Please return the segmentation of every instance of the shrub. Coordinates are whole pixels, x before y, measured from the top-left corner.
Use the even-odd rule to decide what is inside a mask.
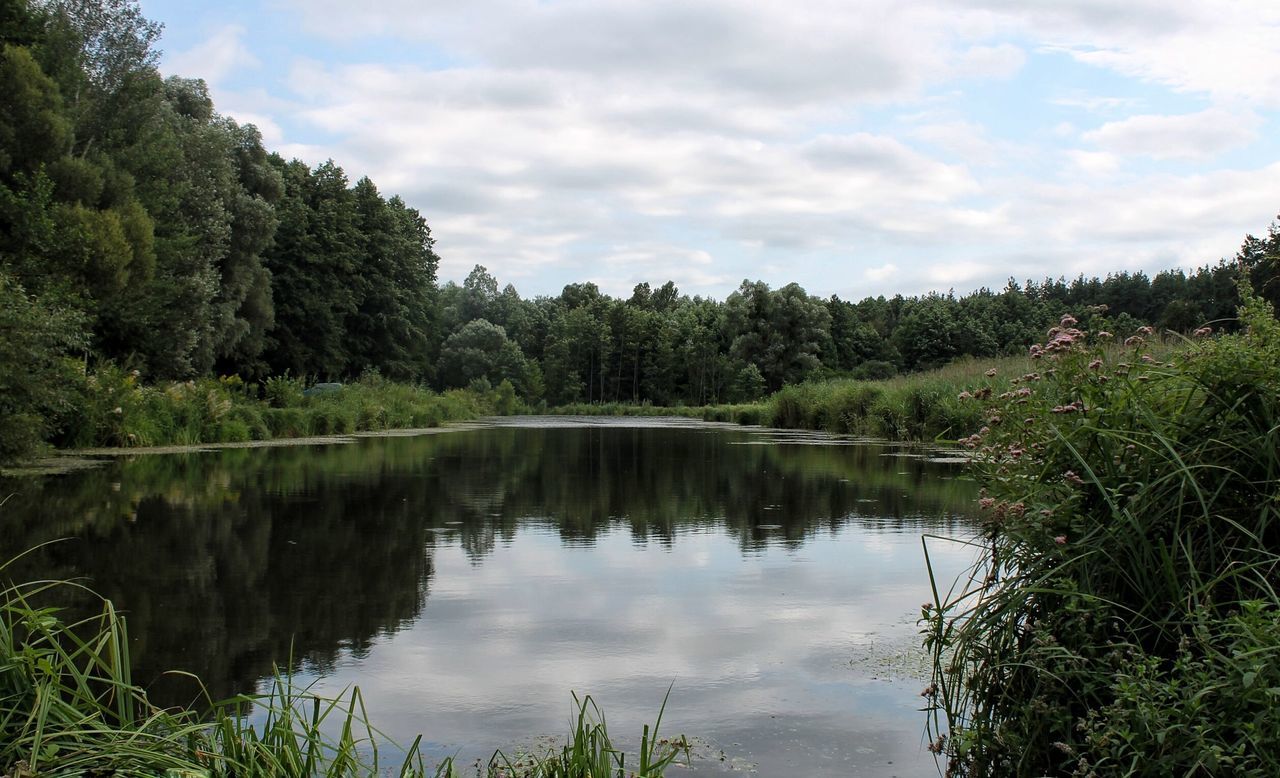
[[[771,426],[782,428],[800,428],[805,426],[805,422],[809,415],[810,399],[802,385],[783,387],[769,399],[770,412],[768,421]]]
[[[294,408],[268,408],[263,411],[262,417],[272,437],[302,437],[308,434],[308,422],[306,414],[302,409]]]
[[[85,343],[83,319],[72,312],[49,306],[27,296],[23,288],[5,274],[0,273],[0,463],[11,462],[31,455],[73,415],[77,388],[83,386],[83,370],[68,356]]]
[[[1275,656],[1277,597],[1273,584],[1280,566],[1280,326],[1264,303],[1245,294],[1244,333],[1190,343],[1168,358],[1155,358],[1142,332],[1121,349],[1106,348],[1066,318],[1041,350],[1041,368],[1009,381],[1007,391],[978,392],[985,428],[966,442],[978,452],[977,471],[986,491],[981,559],[963,592],[925,607],[926,638],[934,653],[934,682],[926,692],[932,713],[933,748],[947,756],[949,774],[992,775],[1101,774],[1280,775],[1280,730],[1257,718],[1276,692],[1251,689],[1253,683],[1272,683],[1269,669],[1256,667]]]
[[[270,377],[265,381],[264,388],[265,397],[272,408],[290,408],[300,406],[304,400],[305,383],[301,379],[284,376]]]
[[[879,360],[869,360],[860,364],[852,370],[852,375],[855,379],[864,380],[882,380],[894,377],[897,373],[897,367],[891,362]]]

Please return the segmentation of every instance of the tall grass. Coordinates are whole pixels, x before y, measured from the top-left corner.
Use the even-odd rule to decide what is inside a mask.
[[[683,736],[674,740],[660,739],[658,734],[661,721],[670,692],[670,686],[652,728],[644,724],[640,747],[635,764],[628,764],[627,754],[615,746],[608,732],[603,712],[590,696],[574,699],[577,709],[574,726],[562,748],[512,760],[500,751],[489,761],[489,774],[494,778],[516,777],[535,778],[657,778],[683,754],[687,757],[691,748]]]
[[[760,425],[766,420],[767,406],[762,403],[726,404],[703,406],[657,406],[646,403],[575,403],[550,409],[546,412],[555,415],[646,417],[678,417],[747,425]]]
[[[1275,586],[1280,559],[1280,325],[1265,304],[1246,293],[1242,334],[1190,342],[1172,353],[1154,354],[1141,336],[1123,347],[1103,347],[1065,318],[1035,370],[974,394],[983,427],[965,442],[976,450],[985,514],[980,560],[961,589],[945,593],[935,580],[935,596],[921,614],[934,660],[933,683],[925,690],[935,751],[943,756],[947,775],[1280,775],[1280,719],[1273,714],[1280,694],[1280,602]]]
[[[1010,380],[1033,371],[1037,363],[1027,356],[986,359],[967,357],[935,370],[878,380],[833,379],[784,387],[765,401],[762,416],[765,424],[776,427],[819,430],[891,440],[908,441],[939,440],[953,442],[979,431],[984,423],[980,408],[967,400],[969,395],[1007,385]],[[1172,344],[1153,342],[1149,347],[1152,353],[1164,355],[1172,350]],[[1115,346],[1103,346],[1104,350],[1115,351]]]
[[[416,386],[394,383],[370,373],[336,391],[304,396],[305,381],[286,377],[270,378],[261,389],[234,376],[144,386],[135,374],[107,364],[87,376],[78,406],[61,425],[64,431],[56,443],[70,447],[182,445],[233,442],[439,426],[443,423],[516,410],[514,400],[499,389],[486,392],[455,390],[438,393]]]
[[[0,775],[28,778],[43,775],[163,775],[169,778],[277,778],[303,776],[346,778],[383,776],[455,778],[461,774],[449,758],[431,771],[418,747],[420,738],[406,749],[399,748],[371,726],[359,688],[337,698],[324,698],[296,685],[290,676],[276,673],[266,693],[208,702],[208,712],[156,708],[131,680],[128,636],[124,620],[106,599],[99,615],[70,624],[61,620],[57,609],[48,605],[64,587],[83,588],[69,582],[39,581],[0,587]],[[579,701],[577,723],[561,751],[529,757],[513,764],[499,753],[490,761],[487,776],[509,778],[657,778],[688,746],[682,741],[657,740],[662,710],[651,732],[646,725],[636,765],[612,744],[600,709],[588,696]],[[407,755],[388,766],[379,760],[382,749]],[[0,565],[0,579],[10,565]]]

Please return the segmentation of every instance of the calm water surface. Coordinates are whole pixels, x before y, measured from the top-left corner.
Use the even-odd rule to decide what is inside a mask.
[[[937,769],[923,748],[919,693],[924,678],[914,620],[929,594],[920,535],[966,536],[976,488],[957,465],[928,461],[902,448],[792,433],[680,421],[524,418],[418,437],[365,438],[342,444],[127,457],[79,474],[3,481],[0,550],[5,558],[50,538],[70,537],[27,558],[14,576],[84,577],[128,614],[137,679],[163,703],[190,702],[196,690],[164,669],[198,672],[216,697],[260,688],[276,662],[330,694],[359,684],[376,725],[403,743],[421,732],[432,756],[457,755],[465,763],[503,748],[545,743],[566,733],[573,691],[592,694],[607,713],[611,731],[631,747],[674,680],[663,729],[695,738],[697,773],[744,772],[765,776],[932,775]],[[955,576],[970,558],[959,545],[931,542],[933,560]]]

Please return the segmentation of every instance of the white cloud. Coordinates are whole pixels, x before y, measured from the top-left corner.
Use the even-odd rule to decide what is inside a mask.
[[[897,266],[892,263],[887,263],[878,267],[867,268],[863,273],[864,277],[870,280],[879,282],[891,279],[896,274],[898,270]]]
[[[477,262],[529,293],[553,292],[569,280],[595,279],[606,290],[628,292],[635,282],[674,279],[686,290],[726,295],[743,276],[802,281],[823,295],[857,281],[904,294],[950,285],[1001,283],[1011,273],[1035,277],[1099,263],[1101,273],[1207,250],[1211,259],[1266,223],[1280,198],[1262,157],[1254,170],[1208,172],[1203,180],[1170,174],[1164,160],[1212,161],[1215,154],[1267,137],[1280,95],[1280,4],[1255,0],[1236,3],[982,0],[762,2],[651,0],[477,0],[474,4],[393,0],[363,5],[327,0],[283,0],[305,29],[329,42],[332,59],[272,63],[282,90],[273,95],[215,92],[220,110],[261,127],[271,147],[315,162],[332,157],[423,211],[438,242],[443,278],[460,278]],[[167,59],[216,81],[254,63],[241,28],[227,26],[198,48]],[[398,54],[396,64],[383,63],[372,49],[386,40],[431,53],[423,62]],[[1052,80],[1088,70],[1060,55],[1109,71],[1099,84]]]
[[[1075,173],[1083,173],[1089,176],[1100,178],[1112,175],[1120,169],[1121,159],[1113,153],[1081,150],[1069,150],[1064,153],[1068,163],[1068,175]]]
[[[1071,95],[1052,99],[1050,104],[1072,108],[1078,108],[1093,113],[1113,113],[1134,108],[1138,103],[1137,99],[1124,97],[1110,97],[1075,93]]]
[[[1165,85],[1176,90],[1207,94],[1216,99],[1243,99],[1273,106],[1280,105],[1280,48],[1275,43],[1280,24],[1280,5],[1271,0],[1235,0],[1231,2],[1132,0],[1121,3],[1108,0],[1057,0],[1052,3],[1026,3],[1019,0],[954,0],[959,6],[970,9],[981,7],[999,14],[1006,23],[1034,37],[1043,45],[1056,48],[1085,63],[1113,70],[1123,75]]]
[[[909,130],[909,136],[954,154],[968,164],[984,165],[994,163],[999,157],[999,150],[984,126],[971,121],[956,119],[921,124]]]
[[[216,85],[238,69],[257,67],[260,63],[243,42],[246,31],[242,25],[232,24],[220,27],[207,40],[185,51],[166,53],[163,62],[164,73],[190,78],[202,78],[211,85]]]
[[[1261,120],[1253,112],[1234,112],[1215,108],[1195,113],[1179,115],[1137,115],[1118,121],[1106,123],[1097,129],[1084,134],[1084,139],[1112,152],[1130,155],[1143,155],[1158,159],[1181,158],[1205,159],[1231,149],[1247,145],[1257,138]]]
[[[603,254],[598,264],[611,269],[611,275],[597,275],[589,278],[605,292],[619,297],[629,297],[635,285],[644,282],[659,283],[671,280],[685,294],[707,294],[735,284],[739,279],[715,271],[713,255],[705,250],[660,243],[641,243],[632,245],[614,247]]]
[[[990,277],[995,268],[987,263],[971,261],[961,261],[957,262],[942,262],[929,265],[924,274],[936,288],[946,287],[953,288],[958,285],[979,283],[982,279]]]
[[[956,64],[955,74],[973,78],[1009,78],[1022,68],[1026,60],[1026,52],[1021,48],[1007,42],[993,46],[974,46],[964,51]]]

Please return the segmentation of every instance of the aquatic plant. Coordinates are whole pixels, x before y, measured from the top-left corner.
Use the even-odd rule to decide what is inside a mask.
[[[517,402],[500,389],[484,394],[459,389],[438,393],[420,387],[390,382],[371,372],[338,390],[308,396],[303,393],[304,381],[286,376],[268,379],[263,386],[264,399],[258,398],[258,387],[231,376],[153,385],[142,384],[137,373],[106,363],[84,377],[74,413],[70,413],[57,443],[69,447],[115,446],[128,447],[231,442],[437,426],[448,421],[464,420],[496,412],[508,413],[517,409]]]
[[[939,581],[921,615],[934,661],[933,681],[923,693],[930,715],[931,748],[942,757],[947,775],[1280,775],[1280,724],[1271,712],[1280,689],[1280,599],[1274,587],[1280,561],[1280,328],[1267,305],[1245,290],[1241,333],[1188,341],[1172,353],[1152,353],[1149,328],[1115,348],[1102,333],[1083,333],[1068,317],[1048,332],[1046,344],[1031,349],[1036,368],[970,393],[966,400],[980,410],[984,426],[964,442],[975,451],[984,515],[980,560],[959,589],[945,593]]]
[[[369,723],[363,696],[358,687],[335,698],[321,697],[277,670],[264,693],[204,701],[206,710],[158,708],[132,680],[126,624],[109,600],[102,600],[99,614],[70,624],[62,620],[54,603],[65,587],[87,592],[80,584],[63,581],[37,581],[0,587],[0,775],[29,778],[40,775],[163,775],[175,778],[322,776],[326,778],[363,778],[394,773],[405,778],[454,778],[460,774],[450,758],[430,770],[416,740],[407,748],[399,748]],[[613,745],[600,710],[589,696],[578,701],[578,721],[561,751],[531,756],[513,764],[499,753],[489,762],[486,774],[495,778],[607,778],[632,774],[638,778],[657,778],[688,746],[682,741],[657,740],[662,711],[652,729],[645,727],[637,764],[628,765],[624,754]],[[379,759],[382,750],[406,755],[389,766]],[[2,578],[13,562],[0,565]]]
[[[682,755],[688,756],[691,747],[683,736],[672,740],[658,738],[658,731],[670,692],[669,687],[653,727],[644,725],[636,764],[628,765],[626,753],[616,747],[609,735],[603,713],[591,697],[573,695],[577,711],[574,726],[564,745],[558,750],[549,750],[541,754],[526,755],[512,759],[500,751],[492,757],[487,768],[491,778],[658,778]]]

